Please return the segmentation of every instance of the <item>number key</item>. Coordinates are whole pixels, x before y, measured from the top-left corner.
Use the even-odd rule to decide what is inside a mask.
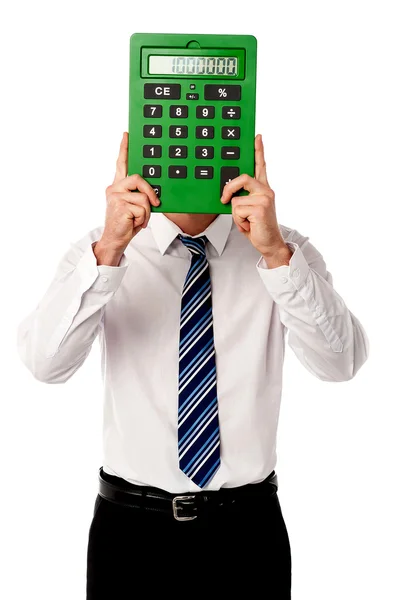
[[[144,125],[143,130],[143,137],[147,138],[151,137],[158,138],[162,137],[162,126],[160,125]]]
[[[183,138],[187,138],[188,136],[188,127],[186,126],[170,126],[169,129],[169,137],[172,138],[179,138],[177,137]]]
[[[202,127],[204,126],[197,126],[196,129],[196,137],[197,139],[206,138],[210,139],[214,138],[214,127],[212,126]]]
[[[195,151],[195,155],[197,159],[210,159],[214,157],[214,147],[212,146],[196,146]]]
[[[160,145],[144,145],[143,148],[143,157],[150,158],[160,158],[162,154],[162,146]]]
[[[197,106],[196,111],[196,117],[199,119],[213,119],[215,115],[215,107],[213,106]]]
[[[175,146],[171,145],[173,146],[169,146],[169,157],[172,158],[187,158],[187,146]]]
[[[144,165],[143,168],[143,177],[152,177],[157,178],[161,177],[161,166],[159,165]]]
[[[143,110],[144,117],[151,117],[158,118],[162,117],[162,108],[164,108],[160,105],[144,105]]]
[[[173,118],[187,118],[188,116],[188,106],[179,106],[174,105],[170,106],[170,117]]]

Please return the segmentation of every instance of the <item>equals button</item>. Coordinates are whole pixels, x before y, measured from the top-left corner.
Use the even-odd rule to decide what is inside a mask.
[[[198,179],[212,179],[214,175],[214,170],[212,166],[206,167],[200,166],[196,166],[195,169],[195,178]]]

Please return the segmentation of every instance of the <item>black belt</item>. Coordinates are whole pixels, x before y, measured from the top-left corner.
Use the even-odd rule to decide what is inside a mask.
[[[219,509],[238,502],[250,502],[256,498],[275,495],[278,489],[278,482],[277,475],[274,470],[266,479],[259,483],[251,484],[233,488],[222,488],[216,491],[203,491],[181,495],[169,493],[161,489],[148,486],[136,486],[123,479],[104,472],[101,466],[99,472],[99,495],[103,498],[122,505],[154,511],[159,511],[170,515],[179,521],[193,520],[212,509]]]

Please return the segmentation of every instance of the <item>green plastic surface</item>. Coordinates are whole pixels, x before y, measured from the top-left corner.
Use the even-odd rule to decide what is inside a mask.
[[[152,212],[179,213],[205,213],[220,214],[231,213],[231,202],[223,205],[220,201],[220,177],[221,167],[239,167],[239,173],[254,176],[254,145],[255,127],[257,42],[255,36],[247,35],[163,34],[135,33],[130,38],[129,119],[128,175],[139,173],[152,185],[161,187],[160,207],[151,206]],[[167,75],[148,74],[148,55],[153,54],[169,54],[199,56],[203,53],[214,56],[239,56],[239,67],[237,76]],[[145,99],[144,94],[145,83],[156,84],[181,84],[181,99]],[[204,88],[206,84],[218,85],[222,91],[226,85],[241,85],[241,100],[225,100],[221,91],[219,100],[204,100]],[[213,119],[197,119],[196,106],[215,106],[215,115]],[[221,158],[221,149],[228,146],[240,147],[240,159],[234,160]],[[144,117],[143,105],[162,105],[162,118]],[[162,136],[157,138],[144,137],[143,132],[144,125],[162,125]],[[169,126],[188,126],[188,138],[169,138]],[[159,158],[144,158],[143,145],[160,145],[162,154]],[[187,158],[169,158],[169,146],[187,145]],[[222,127],[240,127],[240,139],[221,139]],[[213,146],[214,158],[195,158],[195,146]],[[168,178],[169,166],[187,166],[187,178]],[[170,106],[188,106],[188,118],[171,118],[169,112]],[[197,126],[214,127],[214,139],[196,139]],[[222,107],[241,107],[240,118],[231,120],[222,117]],[[195,167],[205,168],[213,167],[213,179],[195,179]],[[161,177],[144,176],[143,166],[161,166]],[[187,99],[186,94],[199,94],[198,100]],[[242,190],[234,195],[245,195],[249,192]],[[196,85],[194,90],[189,85]],[[234,50],[240,50],[235,55]]]

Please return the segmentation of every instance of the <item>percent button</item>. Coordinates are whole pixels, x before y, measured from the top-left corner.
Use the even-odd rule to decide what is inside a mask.
[[[219,85],[209,84],[204,86],[204,96],[205,100],[241,100],[241,85]]]

